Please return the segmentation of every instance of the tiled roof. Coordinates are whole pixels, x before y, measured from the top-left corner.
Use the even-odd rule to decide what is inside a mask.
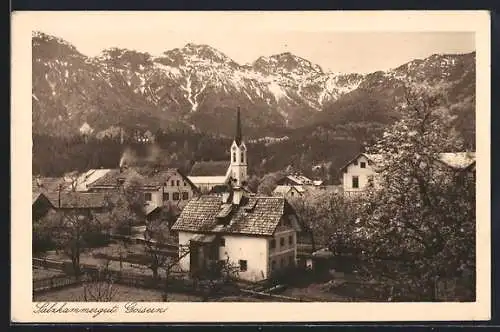
[[[60,194],[56,192],[44,194],[55,208],[99,208],[106,207],[107,203],[108,193],[97,193],[75,192],[61,192]]]
[[[55,192],[59,190],[59,185],[62,185],[63,190],[66,189],[69,184],[61,177],[33,177],[32,182],[32,193],[41,192]]]
[[[228,206],[222,203],[221,197],[217,195],[203,195],[189,201],[181,213],[175,224],[173,225],[172,230],[208,233],[230,233],[252,235],[271,236],[274,232],[285,212],[285,206],[286,202],[283,197],[268,197],[250,196],[246,200],[241,206],[231,205],[231,209],[228,213]],[[223,215],[227,215],[227,221],[222,224],[219,220],[224,219]]]
[[[169,168],[167,169],[161,170],[151,173],[147,175],[146,174],[142,174],[144,177],[142,181],[143,184],[149,186],[163,186],[171,177],[176,175],[180,175],[184,181],[190,185],[192,189],[196,189],[196,185],[186,176],[177,168]]]
[[[230,161],[203,161],[201,162],[196,162],[191,169],[190,176],[225,176],[230,165]]]
[[[114,187],[118,185],[118,180],[122,178],[122,179],[129,180],[137,178],[142,184],[143,176],[135,170],[131,168],[127,168],[121,171],[118,169],[113,169],[108,172],[103,176],[90,185],[90,187],[99,187],[103,186],[108,187]]]
[[[299,185],[304,185],[313,184],[313,181],[305,176],[298,174],[290,174],[291,175],[287,175],[285,178],[293,182],[294,184]],[[283,178],[282,180],[278,182],[280,182],[284,180]]]
[[[113,170],[111,169],[91,169],[86,172],[83,173],[77,178],[76,183],[76,191],[87,191],[90,186],[96,181],[107,174],[109,172]]]

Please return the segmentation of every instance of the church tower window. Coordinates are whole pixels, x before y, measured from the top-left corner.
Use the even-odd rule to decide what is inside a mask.
[[[236,162],[236,154],[237,153],[233,152],[233,162]]]
[[[241,155],[241,162],[244,163],[245,162],[244,158],[245,160],[244,156],[244,152],[242,150]]]

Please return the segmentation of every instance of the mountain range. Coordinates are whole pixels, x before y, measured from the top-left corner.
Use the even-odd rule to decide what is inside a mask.
[[[255,137],[276,136],[301,128],[371,122],[389,123],[393,117],[392,110],[401,98],[401,87],[414,81],[446,90],[450,109],[458,115],[458,121],[467,136],[474,127],[475,91],[475,52],[466,54],[436,54],[424,59],[417,59],[390,70],[366,74],[329,72],[307,60],[289,53],[260,57],[250,64],[239,64],[211,46],[188,43],[184,47],[168,50],[158,56],[132,50],[113,48],[103,50],[98,56],[90,57],[79,52],[72,44],[57,37],[35,31],[32,36],[32,81],[33,132],[57,136],[70,136],[83,132],[97,136],[114,135],[122,128],[129,132],[136,129],[147,130],[182,130],[223,135],[233,134],[235,108],[240,107],[246,134]]]

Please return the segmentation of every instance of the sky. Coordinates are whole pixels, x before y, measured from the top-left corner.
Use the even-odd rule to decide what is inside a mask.
[[[182,47],[188,43],[207,44],[217,49],[240,64],[251,63],[259,57],[288,52],[306,59],[328,71],[348,73],[366,73],[394,68],[415,59],[421,59],[437,53],[468,53],[475,50],[475,33],[456,28],[451,29],[429,24],[411,26],[411,21],[399,15],[397,19],[404,23],[410,22],[405,30],[397,20],[377,19],[373,16],[350,17],[345,15],[317,15],[290,13],[249,13],[191,12],[165,13],[157,12],[149,14],[101,12],[78,14],[59,12],[34,16],[32,24],[33,29],[62,38],[74,45],[81,53],[94,57],[104,49],[112,47],[125,48],[158,55],[167,50]]]

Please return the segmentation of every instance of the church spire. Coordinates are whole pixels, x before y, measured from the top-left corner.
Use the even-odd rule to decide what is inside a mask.
[[[236,129],[235,137],[235,141],[238,146],[241,144],[242,140],[241,124],[240,113],[240,109],[238,106],[237,110]]]

